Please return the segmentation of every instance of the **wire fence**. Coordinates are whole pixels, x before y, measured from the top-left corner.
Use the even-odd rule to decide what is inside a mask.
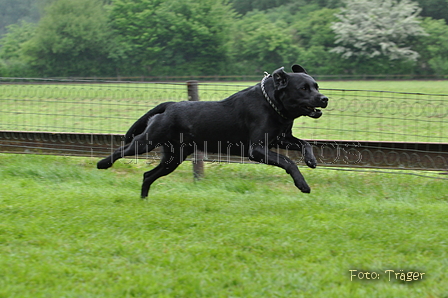
[[[122,144],[122,136],[141,115],[161,102],[189,100],[187,83],[164,83],[101,81],[61,81],[49,80],[23,81],[8,79],[0,82],[0,152],[74,155],[79,156],[105,156]],[[329,104],[320,119],[301,117],[296,120],[292,131],[296,137],[310,141],[320,166],[335,167],[427,170],[447,172],[448,168],[448,95],[357,90],[321,89],[322,93],[329,97]],[[199,83],[199,98],[203,101],[215,101],[223,99],[255,83],[215,83]],[[221,162],[249,162],[240,157],[205,155],[205,160]],[[299,164],[303,162],[303,156],[296,152],[282,152]],[[160,152],[154,152],[142,158],[152,161],[160,157]]]
[[[151,108],[164,101],[177,101],[188,100],[186,83],[157,83],[111,82],[92,83],[84,81],[70,82],[39,81],[35,83],[4,82],[0,84],[0,130],[62,132],[91,133],[124,133],[134,121]],[[303,117],[297,119],[292,131],[298,138],[325,140],[345,140],[448,143],[448,95],[441,95],[377,91],[324,89],[320,91],[330,98],[329,104],[320,120]],[[200,83],[199,88],[199,96],[202,101],[215,101],[220,100],[251,85],[251,83]]]

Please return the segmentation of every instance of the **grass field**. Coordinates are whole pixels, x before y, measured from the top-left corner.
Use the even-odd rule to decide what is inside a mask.
[[[108,171],[94,170],[96,159],[0,154],[0,293],[0,297],[308,297],[448,297],[448,181],[407,175],[301,169],[313,190],[309,195],[301,194],[282,170],[262,165],[206,164],[206,178],[193,184],[190,163],[186,162],[174,173],[155,182],[148,201],[139,200],[140,177],[147,166],[142,162],[134,166],[121,161]],[[379,279],[361,280],[350,275],[361,271],[379,274]],[[400,281],[401,273],[418,272],[418,281]]]
[[[306,117],[297,118],[293,131],[296,135],[305,139],[355,140],[423,142],[448,142],[448,137],[445,132],[448,131],[448,81],[324,81],[320,83],[322,90],[330,99],[329,106],[324,112],[324,116],[317,120]],[[114,84],[90,84],[0,85],[1,118],[0,129],[9,130],[100,133],[124,133],[132,123],[146,111],[161,102],[187,100],[186,87],[184,83],[170,84],[142,84],[134,83]],[[200,100],[219,100],[255,83],[205,83],[199,85]],[[412,94],[368,91],[376,90],[414,93]]]

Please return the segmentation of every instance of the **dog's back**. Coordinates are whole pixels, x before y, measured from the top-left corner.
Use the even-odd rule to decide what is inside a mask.
[[[137,120],[129,129],[125,135],[125,144],[127,144],[131,142],[135,136],[139,135],[139,134],[143,133],[147,126],[149,119],[155,115],[163,113],[169,105],[175,104],[175,102],[164,102],[149,111]]]

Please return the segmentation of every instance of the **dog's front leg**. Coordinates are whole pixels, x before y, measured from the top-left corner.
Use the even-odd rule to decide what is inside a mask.
[[[304,158],[304,160],[308,167],[312,168],[316,168],[317,164],[317,161],[314,155],[312,147],[308,142],[297,138],[291,135],[284,137],[280,138],[277,144],[279,148],[287,150],[301,151],[302,154]]]
[[[297,166],[294,162],[287,157],[283,155],[269,150],[265,150],[264,146],[259,145],[257,146],[251,146],[249,150],[249,158],[250,160],[270,165],[273,165],[284,169],[287,173],[291,175],[297,188],[299,188],[302,192],[306,193],[310,193],[311,190]]]

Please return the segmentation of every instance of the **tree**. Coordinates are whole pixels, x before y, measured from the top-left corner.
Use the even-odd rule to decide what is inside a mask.
[[[313,73],[332,74],[343,72],[345,63],[337,54],[328,52],[335,46],[335,35],[331,28],[331,23],[337,21],[335,14],[338,10],[324,8],[315,11],[309,12],[304,17],[298,17],[291,27],[293,36],[294,43],[298,45],[300,49],[297,62],[302,64],[308,69],[312,70]]]
[[[292,0],[230,0],[230,1],[237,12],[244,15],[245,14],[253,10],[262,11],[272,8],[281,6],[286,4],[292,2]],[[302,0],[298,1],[302,2]]]
[[[415,43],[421,56],[418,62],[419,70],[422,74],[427,74],[448,75],[448,26],[444,19],[436,20],[429,18],[424,18],[422,22],[422,26],[428,34],[427,36],[422,36],[417,38]]]
[[[345,0],[344,2],[346,7],[341,9],[340,13],[336,15],[339,19],[339,22],[335,22],[332,27],[336,35],[336,43],[340,45],[336,47],[331,52],[339,53],[345,58],[356,56],[364,58],[371,58],[379,56],[387,56],[390,60],[399,59],[404,59],[415,61],[419,56],[417,52],[411,49],[409,42],[409,37],[421,36],[426,34],[420,25],[417,17],[421,10],[416,3],[408,0]]]
[[[111,67],[112,60],[108,58],[111,44],[111,38],[107,15],[101,0],[59,0],[52,3],[48,8],[45,15],[40,21],[33,38],[23,44],[24,57],[30,65],[34,69],[41,75],[50,76],[86,76],[106,74],[112,72]]]
[[[26,76],[33,75],[28,66],[23,60],[23,44],[32,38],[35,33],[36,25],[32,23],[28,23],[22,20],[19,24],[14,24],[7,26],[8,31],[0,41],[0,58],[2,61],[2,72],[1,76]]]
[[[20,21],[35,22],[39,19],[39,12],[37,8],[36,0],[0,0],[0,35],[6,33],[5,29],[8,25],[19,23]]]
[[[113,3],[110,16],[112,24],[120,42],[119,52],[115,55],[123,67],[135,73],[157,75],[180,74],[215,74],[226,67],[226,50],[225,45],[228,38],[228,30],[233,18],[233,13],[230,6],[226,5],[220,0],[186,0],[182,1],[174,0],[157,1],[151,0],[118,0]]]
[[[23,21],[18,24],[14,24],[7,26],[8,31],[5,35],[0,41],[1,48],[0,49],[0,58],[7,60],[14,59],[18,59],[21,55],[21,51],[23,43],[29,40],[33,37],[35,33],[35,29],[36,25],[32,23],[28,23]]]
[[[235,22],[234,26],[233,39],[230,46],[232,58],[234,62],[233,64],[238,66],[235,72],[242,73],[256,73],[261,74],[265,71],[271,71],[281,66],[286,66],[296,60],[298,48],[292,42],[291,34],[289,32],[287,23],[282,20],[274,22],[266,21],[268,17],[265,13],[255,11],[247,14],[241,19]]]
[[[230,0],[230,2],[234,8],[237,12],[243,15],[251,11],[267,11],[282,6],[292,8],[290,12],[292,14],[302,9],[302,7],[310,5],[317,5],[318,9],[323,8],[336,8],[341,6],[340,3],[343,0]],[[446,1],[444,0],[438,0],[441,1]]]
[[[448,0],[417,0],[417,1],[422,9],[421,16],[428,17],[430,17],[434,19],[445,19],[445,21],[448,21]]]

